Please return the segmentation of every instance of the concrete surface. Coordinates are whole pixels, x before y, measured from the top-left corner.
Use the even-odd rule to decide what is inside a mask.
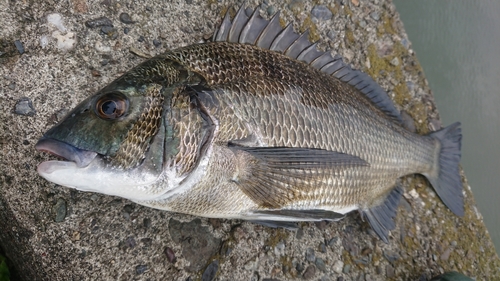
[[[35,141],[80,100],[96,91],[145,59],[130,52],[131,47],[147,55],[155,55],[170,49],[197,42],[209,37],[226,9],[234,4],[229,1],[211,1],[183,0],[168,2],[152,0],[142,1],[123,0],[16,1],[0,0],[0,182],[0,244],[20,278],[26,280],[199,280],[292,280],[296,279],[325,280],[425,280],[444,271],[455,270],[481,280],[500,278],[500,263],[465,178],[466,216],[460,219],[447,210],[421,176],[409,176],[403,180],[406,192],[389,245],[381,242],[355,212],[338,223],[303,223],[297,232],[271,229],[245,222],[198,218],[150,209],[118,198],[74,191],[49,183],[36,174],[36,165],[48,157],[34,150]],[[389,93],[400,109],[404,109],[413,118],[417,132],[426,133],[441,126],[430,90],[394,7],[390,0],[318,0],[313,3],[298,0],[257,2],[248,0],[247,7],[260,7],[264,15],[281,9],[283,22],[294,22],[295,28],[302,31],[310,27],[312,39],[319,40],[321,48],[329,47],[344,56],[348,62],[372,75]],[[88,27],[104,21],[93,21],[103,16],[112,21],[113,27]],[[128,13],[134,23],[125,24],[119,19],[122,12]]]

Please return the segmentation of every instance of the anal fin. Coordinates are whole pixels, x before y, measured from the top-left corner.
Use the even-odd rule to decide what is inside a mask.
[[[384,242],[388,244],[388,239],[389,231],[395,228],[395,224],[394,219],[396,216],[397,210],[403,191],[402,187],[398,185],[398,186],[393,189],[381,205],[365,210],[361,211],[363,216],[367,219],[370,225],[377,234]]]

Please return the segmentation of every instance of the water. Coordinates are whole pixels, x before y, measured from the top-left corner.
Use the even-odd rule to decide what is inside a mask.
[[[438,1],[424,0],[416,1],[394,0],[411,42],[431,87],[444,125],[448,125],[455,121],[461,121],[463,130],[462,163],[477,203],[498,253],[500,253],[500,51],[500,0],[484,0],[478,1],[456,0]]]

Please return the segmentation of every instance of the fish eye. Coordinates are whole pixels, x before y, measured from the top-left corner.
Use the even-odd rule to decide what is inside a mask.
[[[119,93],[111,93],[103,95],[99,98],[95,104],[95,113],[101,118],[107,120],[112,120],[117,119],[123,116],[127,112],[128,108],[128,100],[123,94]]]

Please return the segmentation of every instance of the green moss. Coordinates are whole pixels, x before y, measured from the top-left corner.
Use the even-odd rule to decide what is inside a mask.
[[[1,255],[0,256],[0,281],[9,281],[10,279],[10,275],[8,267],[7,268],[6,258]]]
[[[284,28],[287,26],[287,22],[282,18],[280,16],[279,22],[281,27]]]
[[[346,28],[345,33],[345,41],[346,45],[353,45],[355,43],[355,39],[354,34],[352,30],[348,28]]]
[[[390,75],[394,77],[398,81],[402,82],[404,78],[403,73],[401,67],[401,63],[398,65],[394,65],[390,62],[396,57],[400,60],[406,53],[406,49],[399,43],[395,43],[393,47],[393,51],[388,55],[384,57],[378,55],[376,46],[374,44],[370,44],[367,49],[367,55],[370,62],[371,67],[364,70],[374,78],[378,78],[383,71],[386,75]]]
[[[265,245],[267,245],[271,247],[275,247],[280,241],[284,241],[289,237],[290,231],[283,229],[279,228],[277,229],[272,229],[270,235],[270,236],[266,242],[265,241]]]
[[[292,259],[288,256],[285,255],[280,257],[280,263],[281,263],[283,268],[288,268],[289,272],[283,272],[286,274],[290,274],[291,277],[296,278],[297,276],[297,272],[295,271],[289,270],[293,268],[293,266]]]
[[[425,77],[424,72],[419,62],[416,58],[414,54],[412,55],[407,57],[408,61],[408,63],[404,66],[404,70],[416,77],[418,77],[418,81],[421,85],[425,85]]]
[[[393,99],[395,103],[401,106],[403,106],[407,104],[411,101],[412,98],[405,83],[400,83],[395,86],[393,90],[394,94],[394,98]]]
[[[342,253],[342,262],[344,263],[344,267],[346,265],[350,265],[352,267],[354,264],[351,256],[349,252],[345,250],[343,250]]]
[[[397,34],[396,30],[394,29],[393,22],[393,17],[390,16],[386,13],[384,13],[382,17],[383,24],[385,32],[391,34]]]
[[[382,70],[386,68],[386,63],[384,59],[379,57],[377,53],[376,47],[374,44],[370,44],[367,49],[367,55],[370,62],[370,68],[366,68],[365,71],[367,73],[374,79],[378,78],[381,71]]]
[[[336,1],[335,3],[332,7],[332,5],[329,5],[327,6],[330,11],[331,11],[333,15],[335,15],[339,13],[339,5]]]
[[[480,280],[487,276],[500,276],[500,265],[494,247],[487,247],[486,241],[491,241],[484,224],[480,218],[478,218],[474,211],[470,206],[475,206],[472,194],[469,189],[465,188],[465,213],[463,217],[459,219],[446,208],[437,196],[432,199],[437,201],[441,211],[436,211],[433,216],[420,216],[421,223],[431,226],[431,236],[439,238],[441,250],[431,249],[432,253],[438,257],[436,263],[446,271],[455,270],[461,272],[469,271]],[[431,207],[429,194],[428,183],[422,176],[415,176],[408,190],[415,188],[421,198],[426,204],[425,208],[428,209]],[[419,245],[415,245],[412,239],[405,239],[406,249],[419,249]],[[443,252],[451,247],[452,251],[448,259],[443,260],[440,258]],[[433,218],[439,221],[437,225],[432,223]],[[451,245],[452,240],[458,244],[454,247]]]
[[[236,16],[235,15],[234,9],[230,9],[230,7],[228,6],[224,6],[221,10],[219,15],[221,19],[222,18],[223,18],[229,10],[229,13],[231,17],[232,17]]]
[[[304,2],[300,1],[292,1],[288,6],[294,15],[297,15],[303,12],[305,8],[305,6]]]
[[[393,26],[393,19],[387,13],[383,13],[381,17],[381,22],[377,27],[377,35],[380,37],[386,34],[397,34],[397,33]]]
[[[311,18],[311,15],[308,15],[306,19],[304,21],[299,29],[300,33],[302,33],[309,29],[309,41],[314,42],[318,41],[320,38],[319,33],[317,27],[313,22]]]
[[[412,118],[415,122],[415,126],[418,133],[421,134],[426,134],[429,132],[428,127],[427,109],[425,105],[419,102],[411,105],[410,109],[409,109],[408,113]]]
[[[350,8],[348,5],[344,5],[344,10],[345,14],[349,16],[349,18],[352,18],[353,14],[352,10]]]

